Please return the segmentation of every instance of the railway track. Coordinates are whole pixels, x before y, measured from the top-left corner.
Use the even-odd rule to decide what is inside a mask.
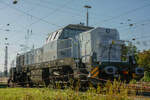
[[[150,82],[139,82],[135,84],[128,84],[128,88],[131,88],[137,90],[145,91],[150,92]]]
[[[150,82],[139,82],[135,84],[129,84],[127,85],[128,89],[132,92],[136,92],[136,96],[137,95],[147,96],[150,97]]]

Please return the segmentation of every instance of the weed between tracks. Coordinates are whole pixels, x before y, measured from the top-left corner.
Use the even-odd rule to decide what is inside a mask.
[[[56,85],[59,87],[57,89],[47,88],[1,88],[0,91],[0,100],[133,100],[133,98],[129,98],[128,93],[129,90],[126,88],[126,84],[120,82],[114,81],[112,84],[109,80],[105,85],[106,86],[101,86],[99,85],[96,89],[91,86],[90,87],[86,92],[81,92],[78,87],[74,89],[72,89],[72,87],[67,88],[67,87],[64,89],[59,89],[60,86]]]

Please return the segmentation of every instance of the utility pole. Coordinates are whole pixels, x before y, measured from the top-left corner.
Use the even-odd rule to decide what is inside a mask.
[[[90,6],[88,5],[83,6],[87,9],[86,18],[86,23],[87,27],[89,23],[89,16],[88,9],[93,7]]]
[[[7,77],[8,75],[8,68],[7,70],[8,62],[8,46],[7,39],[9,38],[5,38],[6,41],[5,46],[5,56],[4,69],[4,76]]]

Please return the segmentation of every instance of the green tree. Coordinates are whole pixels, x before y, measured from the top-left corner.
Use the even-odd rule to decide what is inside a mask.
[[[144,68],[146,71],[150,71],[150,50],[146,50],[148,51],[145,51],[138,53],[138,58],[137,63],[138,61],[139,66],[144,67]]]
[[[135,57],[136,61],[138,59],[137,52],[137,47],[136,46],[132,44],[132,42],[128,43],[128,45],[124,45],[126,44],[122,45],[122,57],[121,57],[123,61],[125,61],[129,58],[127,58],[128,53],[132,54],[133,53]]]

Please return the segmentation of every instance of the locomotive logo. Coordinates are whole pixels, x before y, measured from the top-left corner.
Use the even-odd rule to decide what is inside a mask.
[[[110,33],[110,29],[106,29],[106,33]]]

